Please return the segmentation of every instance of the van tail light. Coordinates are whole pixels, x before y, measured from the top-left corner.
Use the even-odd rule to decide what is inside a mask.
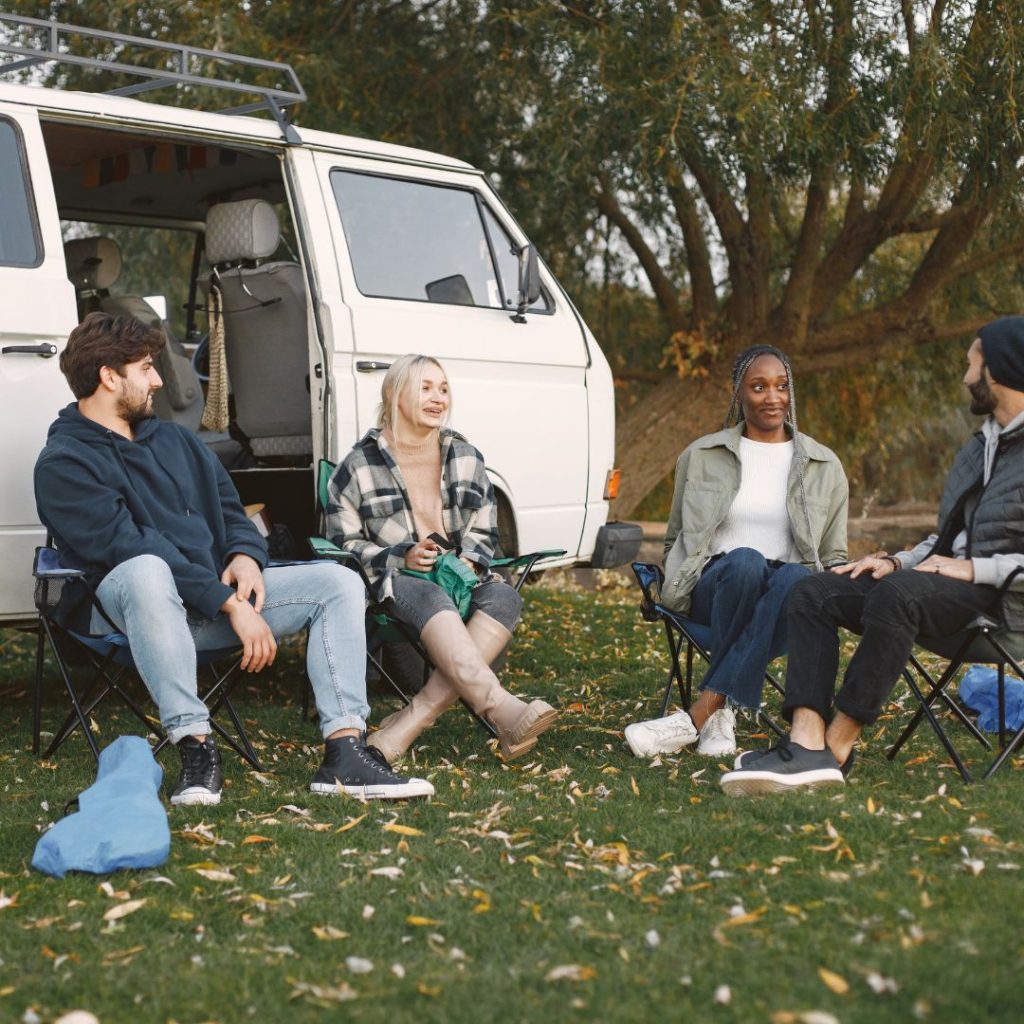
[[[607,500],[613,500],[618,496],[622,473],[621,470],[616,468],[608,471],[604,491],[604,498]]]

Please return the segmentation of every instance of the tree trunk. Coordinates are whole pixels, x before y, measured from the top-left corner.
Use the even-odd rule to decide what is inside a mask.
[[[718,362],[709,368],[709,378],[679,378],[674,375],[662,381],[619,418],[616,433],[616,464],[624,469],[619,496],[612,506],[612,514],[619,518],[627,518],[645,497],[667,474],[684,448],[699,436],[721,428],[731,400],[727,362]]]

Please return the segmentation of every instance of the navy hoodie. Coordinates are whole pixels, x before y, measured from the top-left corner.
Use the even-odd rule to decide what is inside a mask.
[[[113,567],[137,555],[150,554],[162,558],[170,567],[179,594],[188,609],[213,619],[234,590],[219,581],[221,573],[233,554],[247,554],[264,567],[267,561],[267,545],[246,516],[236,490],[226,470],[195,434],[177,425],[152,418],[137,423],[132,441],[83,416],[74,402],[63,409],[49,430],[47,441],[35,464],[34,482],[39,518],[48,529],[65,566],[83,569],[94,588]],[[72,628],[87,632],[90,612],[84,587],[61,599],[60,617]]]

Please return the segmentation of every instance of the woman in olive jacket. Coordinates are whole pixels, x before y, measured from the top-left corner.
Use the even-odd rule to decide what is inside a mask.
[[[674,495],[665,539],[666,577],[662,600],[665,606],[711,629],[711,661],[693,707],[661,719],[630,724],[625,731],[627,742],[637,757],[676,752],[699,738],[697,753],[718,757],[736,752],[734,706],[758,708],[767,664],[786,650],[785,604],[791,587],[804,575],[847,560],[848,483],[835,453],[797,430],[795,396],[789,359],[776,347],[760,345],[739,354],[732,370],[733,396],[724,430],[699,438],[682,453],[676,465]]]

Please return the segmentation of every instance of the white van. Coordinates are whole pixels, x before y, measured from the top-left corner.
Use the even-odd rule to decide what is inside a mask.
[[[315,468],[322,457],[336,462],[374,421],[383,372],[396,356],[412,351],[434,354],[444,362],[454,386],[453,424],[484,452],[499,502],[501,543],[506,555],[550,547],[568,551],[561,564],[618,565],[634,555],[640,531],[629,524],[606,524],[613,473],[614,406],[610,369],[593,335],[481,172],[459,161],[427,152],[295,127],[281,112],[305,97],[290,66],[0,14],[0,51],[10,55],[3,72],[61,60],[122,84],[101,94],[0,82],[0,414],[4,486],[0,490],[0,623],[32,619],[32,549],[44,539],[35,511],[31,470],[49,425],[71,396],[54,358],[83,314],[97,307],[162,321],[172,341],[158,366],[165,380],[157,412],[198,430],[204,405],[202,363],[211,273],[219,279],[231,400],[227,432],[199,431],[228,466],[245,502],[264,503],[272,523],[285,526],[298,544],[315,529]],[[165,87],[180,101],[247,93],[254,102],[220,114],[130,99],[130,94]],[[165,55],[167,71],[125,67],[115,59],[127,47]],[[228,76],[215,82],[196,71],[215,60]],[[244,84],[271,76],[284,85]]]

